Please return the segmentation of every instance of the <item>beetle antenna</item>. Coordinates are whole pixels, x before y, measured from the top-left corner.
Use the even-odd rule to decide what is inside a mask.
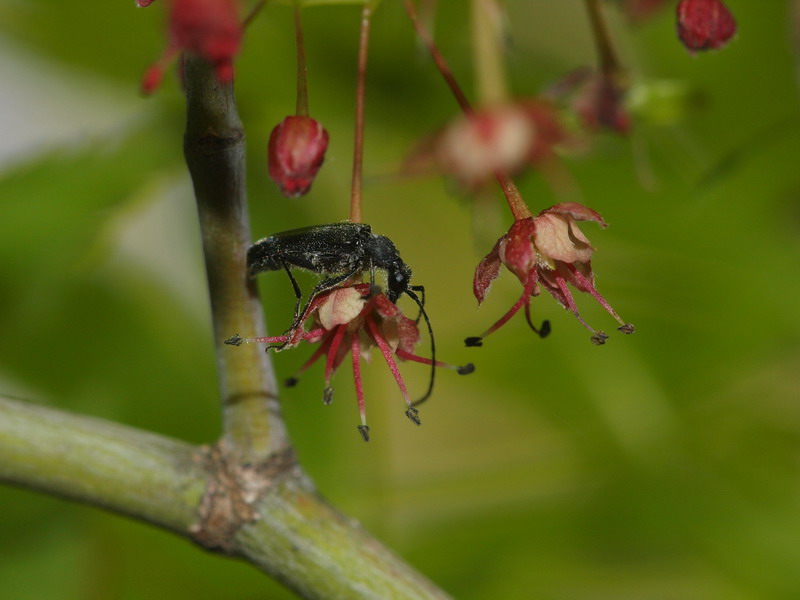
[[[425,321],[428,329],[431,342],[431,374],[427,391],[421,398],[413,402],[411,406],[415,407],[424,402],[431,396],[433,390],[436,370],[436,355],[434,333],[428,316],[425,310],[422,302],[415,292],[410,289],[406,289],[405,292],[418,306]]]

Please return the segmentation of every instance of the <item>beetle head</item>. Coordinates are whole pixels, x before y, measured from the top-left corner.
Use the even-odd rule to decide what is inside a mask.
[[[388,281],[387,280],[388,291],[387,296],[392,303],[396,303],[400,295],[409,290],[410,280],[412,274],[411,270],[398,256],[387,269],[387,273]]]

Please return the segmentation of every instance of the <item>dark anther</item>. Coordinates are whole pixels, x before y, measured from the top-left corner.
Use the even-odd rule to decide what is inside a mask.
[[[373,298],[371,297],[379,295],[383,292],[380,286],[373,283],[373,284],[370,285],[368,294],[365,299]]]
[[[285,387],[293,387],[297,385],[298,381],[299,381],[297,377],[288,377],[284,382]]]
[[[235,335],[225,340],[224,339],[224,344],[229,345],[236,346],[240,346],[243,342],[243,340],[239,334],[235,334]]]
[[[364,440],[366,442],[370,441],[369,431],[369,427],[365,425],[359,425],[358,428],[359,432]]]
[[[544,320],[538,332],[540,338],[546,338],[551,332],[551,325],[549,320]]]
[[[326,387],[323,392],[323,402],[325,405],[329,405],[333,402],[334,387]]]
[[[598,346],[600,345],[604,345],[609,336],[603,331],[597,331],[593,336],[592,334],[591,340],[593,344]]]
[[[630,323],[626,323],[626,324],[621,326],[617,328],[618,330],[619,331],[625,334],[630,334],[634,333],[635,329],[634,325]]]
[[[473,363],[469,363],[462,366],[457,366],[457,373],[461,375],[465,375],[473,373],[475,371],[475,367]]]
[[[530,310],[529,305],[526,305],[525,310],[525,319],[531,330],[542,338],[546,337],[550,334],[551,326],[549,320],[544,320],[538,329],[533,323],[530,316]]]
[[[469,337],[465,339],[465,343],[466,347],[479,347],[483,345],[482,338],[480,337]]]
[[[416,408],[410,407],[405,414],[411,421],[417,425],[421,425],[421,421],[418,415],[418,411]]]

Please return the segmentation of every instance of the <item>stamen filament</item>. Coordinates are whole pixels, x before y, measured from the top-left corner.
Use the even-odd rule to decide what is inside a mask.
[[[364,436],[364,428],[366,428],[366,419],[362,377],[361,378],[360,361],[361,357],[360,352],[360,341],[358,335],[353,335],[351,342],[351,353],[355,387],[358,405],[361,421],[361,427],[358,428]],[[365,435],[365,441],[368,441],[368,435]]]
[[[538,271],[534,268],[529,271],[527,280],[520,297],[517,301],[506,314],[502,316],[499,320],[480,336],[480,339],[484,338],[497,330],[512,318],[523,306],[528,304],[538,279]]]
[[[573,265],[568,265],[576,281],[580,283],[582,287],[586,289],[609,314],[622,325],[628,325],[616,312],[599,292],[598,292],[589,279],[588,279]]]
[[[325,367],[324,380],[327,387],[330,383],[336,357],[346,331],[346,326],[338,326],[336,331],[329,344]]]
[[[293,384],[296,383],[299,376],[309,368],[326,352],[328,344],[327,341],[321,344],[313,353],[289,379]]]
[[[566,284],[566,282],[563,277],[557,275],[555,278],[556,283],[564,298],[569,308],[573,313],[579,322],[587,329],[593,333],[592,342],[596,345],[602,345],[608,337],[605,332],[593,329],[580,315],[577,306],[571,293]]]
[[[415,362],[427,365],[433,365],[441,368],[445,368],[458,371],[461,367],[447,363],[438,360],[434,362],[429,358],[420,356],[409,352],[400,348],[397,348],[394,353],[400,358],[404,360]]]
[[[405,384],[396,362],[392,356],[392,350],[384,338],[373,318],[368,315],[365,320],[371,336],[377,344],[384,358],[392,373],[408,407],[411,408],[411,401]]]

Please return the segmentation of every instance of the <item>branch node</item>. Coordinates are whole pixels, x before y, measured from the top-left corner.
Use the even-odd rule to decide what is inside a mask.
[[[198,509],[198,520],[189,528],[189,535],[199,546],[230,555],[236,554],[235,537],[240,528],[259,519],[259,515],[255,507],[263,496],[272,488],[276,481],[296,466],[296,458],[291,448],[274,454],[259,464],[239,463],[236,455],[222,440],[213,445],[201,447],[197,458],[204,463],[204,468],[208,474],[208,483]]]

